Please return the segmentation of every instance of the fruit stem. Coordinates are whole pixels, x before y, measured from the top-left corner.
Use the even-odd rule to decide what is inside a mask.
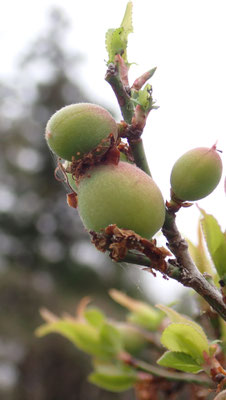
[[[142,139],[140,137],[140,139],[134,142],[130,141],[130,146],[136,165],[150,176],[152,176],[150,171],[148,163],[146,157],[145,153]]]
[[[197,376],[193,374],[178,372],[166,371],[168,370],[150,364],[141,360],[137,359],[126,353],[119,355],[119,359],[125,363],[134,367],[139,370],[144,371],[152,375],[160,377],[173,381],[187,382],[211,388],[213,385],[212,381],[204,374]]]

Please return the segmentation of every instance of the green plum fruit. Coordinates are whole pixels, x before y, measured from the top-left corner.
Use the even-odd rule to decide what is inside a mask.
[[[115,139],[117,138],[117,123],[108,111],[98,105],[87,103],[77,103],[64,107],[56,112],[47,123],[45,135],[47,142],[51,150],[58,156],[71,162],[73,157],[75,159],[80,159],[87,153],[88,153],[97,147],[105,139],[112,133]],[[108,143],[105,143],[105,149],[108,150]]]
[[[182,201],[193,201],[201,199],[207,196],[215,189],[219,182],[222,174],[222,162],[218,152],[216,151],[216,147],[215,145],[210,148],[206,148],[202,147],[193,149],[187,152],[179,158],[173,166],[170,179],[171,187],[176,198]]]
[[[165,207],[162,195],[158,187],[150,176],[137,167],[126,162],[119,162],[118,165],[109,164],[105,165],[99,165],[89,170],[86,174],[80,181],[78,187],[78,208],[80,216],[87,230],[99,232],[111,224],[116,224],[119,228],[131,230],[143,237],[149,239],[162,227],[165,217]]]

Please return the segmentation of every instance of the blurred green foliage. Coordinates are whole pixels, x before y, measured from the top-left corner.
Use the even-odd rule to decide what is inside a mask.
[[[81,296],[94,294],[100,303],[104,303],[106,310],[113,307],[111,302],[106,300],[109,287],[124,288],[133,291],[133,286],[121,267],[113,264],[106,256],[99,253],[93,248],[75,210],[68,207],[66,201],[67,188],[53,177],[57,162],[51,155],[44,138],[45,125],[51,115],[58,109],[67,104],[90,101],[79,85],[78,64],[83,61],[80,54],[71,54],[64,45],[65,37],[69,24],[61,10],[53,9],[49,16],[47,29],[25,49],[15,70],[14,75],[7,80],[0,79],[0,182],[0,349],[0,399],[5,400],[71,400],[90,398],[91,391],[93,399],[115,399],[115,396],[93,388],[85,379],[87,375],[86,357],[76,350],[72,355],[70,346],[62,338],[46,338],[41,342],[34,337],[34,330],[40,323],[39,308],[45,306],[57,312],[67,309],[73,310]],[[128,394],[117,398],[129,399]]]

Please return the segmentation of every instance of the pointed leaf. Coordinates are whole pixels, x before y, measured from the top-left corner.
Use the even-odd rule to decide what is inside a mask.
[[[198,243],[196,247],[192,242],[187,239],[187,240],[189,247],[189,251],[195,263],[199,270],[202,274],[206,272],[207,273],[214,276],[214,272],[207,255],[206,248],[204,244],[203,237],[203,235],[201,227],[201,223],[199,220],[198,229]]]
[[[129,2],[128,3],[126,9],[121,25],[121,27],[123,27],[127,35],[133,32],[132,15],[132,9],[133,5],[131,1]]]
[[[104,389],[114,392],[119,392],[127,390],[133,386],[137,379],[136,372],[132,368],[125,366],[102,365],[102,366],[97,368],[89,377],[89,381],[94,384]]]
[[[151,109],[153,101],[151,93],[152,93],[152,88],[150,84],[146,84],[144,88],[144,89],[139,90],[138,101],[139,105],[140,104],[144,111],[148,111]]]
[[[124,39],[124,34],[123,36],[124,30],[125,29],[121,27],[116,29],[115,29],[113,33],[112,32],[111,45],[111,53],[113,60],[111,61],[114,61],[114,56],[117,54],[123,55],[124,51],[126,50],[127,44]]]
[[[112,51],[112,38],[114,30],[115,29],[109,29],[106,33],[105,40],[105,44],[108,55],[109,60],[108,61],[109,63],[114,61],[114,55]]]
[[[157,363],[162,366],[176,369],[182,371],[190,373],[197,373],[201,371],[200,365],[196,363],[196,362],[190,355],[180,352],[176,352],[168,351],[163,354],[161,358],[158,359]]]
[[[198,331],[201,336],[202,336],[204,341],[208,344],[208,341],[206,335],[201,326],[187,317],[184,316],[180,314],[171,308],[168,307],[164,305],[156,305],[156,307],[160,309],[167,314],[168,318],[173,322],[178,323],[183,323],[191,326]]]
[[[204,210],[200,208],[200,211],[203,217],[201,221],[204,234],[209,252],[213,261],[219,276],[222,278],[226,275],[226,239],[225,235],[222,231],[217,221],[211,214],[207,214]]]
[[[116,29],[110,29],[107,31],[105,39],[106,49],[108,53],[108,57],[109,57],[108,63],[114,62],[114,58],[116,54],[120,54],[123,58],[126,63],[128,63],[126,50],[127,48],[128,37],[129,33],[133,32],[132,19],[132,2],[129,2],[126,9],[123,20],[120,27]]]
[[[68,339],[74,344],[81,350],[89,354],[101,357],[105,356],[104,352],[100,345],[99,337],[99,333],[93,326],[86,324],[78,322],[74,322],[62,320],[57,320],[59,321],[43,325],[36,330],[36,334],[40,337],[50,333],[57,333],[61,334]]]
[[[109,293],[112,298],[118,303],[132,311],[127,318],[128,321],[143,327],[147,329],[153,330],[157,329],[163,318],[163,314],[157,310],[153,307],[149,305],[144,302],[136,300],[115,289],[111,289]]]
[[[179,323],[172,323],[165,329],[161,337],[161,343],[167,348],[172,351],[177,352],[182,352],[187,354],[191,356],[197,363],[201,365],[204,361],[203,354],[204,350],[209,355],[209,346],[207,340],[204,339],[200,332],[196,330],[193,326],[187,324]]]
[[[122,343],[122,337],[119,331],[112,325],[108,323],[105,323],[102,327],[100,331],[100,339],[101,347],[104,353],[109,355],[110,356],[115,356],[121,351],[123,346]]]

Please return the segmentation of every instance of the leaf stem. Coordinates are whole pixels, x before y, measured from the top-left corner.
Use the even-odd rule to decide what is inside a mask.
[[[173,381],[179,381],[183,382],[192,383],[210,388],[214,386],[213,382],[210,379],[207,375],[203,374],[198,376],[194,374],[185,373],[177,372],[172,372],[162,368],[154,366],[148,363],[138,359],[131,357],[128,353],[120,355],[120,359],[127,364],[139,370],[144,371],[152,375],[164,378]]]

